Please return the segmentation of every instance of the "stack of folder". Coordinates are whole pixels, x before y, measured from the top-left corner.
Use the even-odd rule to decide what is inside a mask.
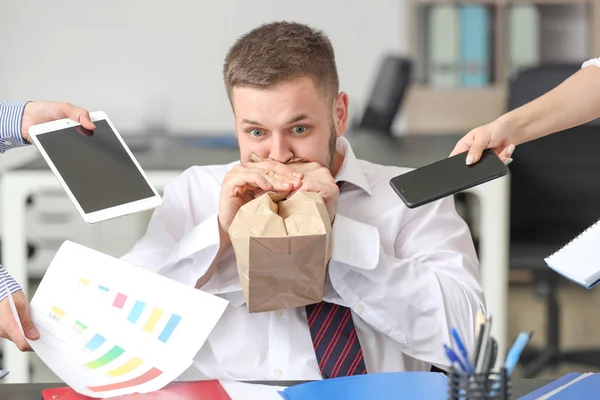
[[[324,380],[301,384],[287,388],[281,393],[282,397],[288,400],[324,400],[336,399],[353,400],[376,399],[404,399],[419,400],[446,399],[448,391],[448,379],[444,374],[432,372],[399,372],[395,373],[379,373],[344,377]]]
[[[600,398],[600,373],[570,373],[547,385],[518,399],[521,400],[542,400],[549,399],[549,400],[595,399]]]

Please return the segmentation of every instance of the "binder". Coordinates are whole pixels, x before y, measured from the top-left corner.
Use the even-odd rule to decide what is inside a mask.
[[[519,398],[518,400],[564,400],[598,398],[598,394],[600,387],[600,374],[588,373],[570,373],[526,395]]]
[[[456,87],[459,83],[459,66],[460,62],[459,57],[459,17],[458,8],[453,5],[438,4],[432,6],[428,16],[428,57],[429,61],[428,70],[428,78],[430,86],[439,87]]]
[[[540,61],[541,46],[540,41],[540,16],[537,6],[523,4],[521,5],[514,5],[510,8],[509,21],[509,71],[512,76],[516,75],[521,70],[539,65]]]
[[[330,379],[295,385],[285,389],[281,394],[286,400],[325,400],[336,399],[353,400],[376,399],[380,400],[391,399],[405,399],[418,400],[445,399],[448,392],[448,379],[444,374],[433,372],[414,372],[405,372],[382,373],[359,375]]]
[[[488,85],[490,81],[490,60],[491,56],[490,47],[490,17],[488,8],[481,5],[462,5],[460,9],[461,77],[461,85],[468,87],[482,87]]]
[[[148,400],[152,399],[169,400],[232,400],[218,380],[207,380],[205,381],[183,382],[174,382],[160,390],[149,393],[140,393],[113,397],[114,400]],[[62,387],[42,390],[42,400],[92,400],[93,398],[79,394],[69,387]]]
[[[600,255],[600,248],[598,245],[600,242],[600,220],[592,225],[560,249],[545,259],[548,266],[560,274],[578,284],[588,289],[592,288],[600,282],[600,264],[597,262]]]

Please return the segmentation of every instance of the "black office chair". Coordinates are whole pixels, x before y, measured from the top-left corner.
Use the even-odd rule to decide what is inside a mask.
[[[370,95],[368,103],[359,122],[357,128],[387,134],[391,134],[391,127],[402,103],[406,89],[410,81],[411,67],[411,63],[409,59],[391,55],[386,55],[383,60]]]
[[[533,377],[547,367],[555,367],[562,361],[600,367],[600,349],[589,349],[566,351],[560,347],[560,308],[557,298],[558,283],[565,280],[546,265],[544,258],[557,250],[600,218],[600,158],[598,154],[600,147],[600,128],[596,121],[520,145],[516,148],[514,162],[510,165],[511,175],[511,221],[510,268],[533,271],[536,294],[546,301],[546,342],[542,348],[536,349],[527,348],[521,359],[524,377]],[[509,109],[517,108],[552,89],[578,70],[580,65],[554,65],[537,67],[523,72],[511,82],[509,90]]]

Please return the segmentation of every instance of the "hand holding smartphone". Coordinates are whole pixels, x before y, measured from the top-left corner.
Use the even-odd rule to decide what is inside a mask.
[[[392,178],[389,183],[408,208],[415,208],[503,176],[508,173],[508,168],[492,150],[487,149],[483,153],[481,158],[477,163],[470,165],[465,165],[466,152],[439,161]]]

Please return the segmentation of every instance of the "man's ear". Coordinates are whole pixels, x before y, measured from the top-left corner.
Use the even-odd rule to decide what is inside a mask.
[[[340,92],[336,97],[334,103],[334,121],[336,133],[336,137],[341,137],[345,132],[347,128],[348,123],[349,97],[346,92]]]

